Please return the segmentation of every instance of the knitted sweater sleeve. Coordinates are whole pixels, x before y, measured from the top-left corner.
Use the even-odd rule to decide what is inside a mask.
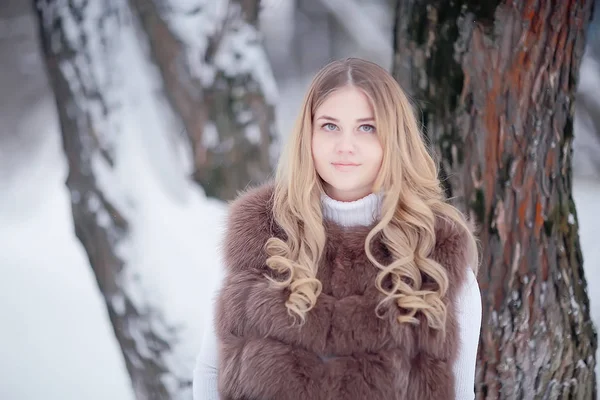
[[[209,314],[209,317],[205,318],[204,330],[200,350],[196,358],[196,362],[193,374],[193,400],[219,400],[217,377],[218,354],[217,345],[217,340],[213,324],[212,314]]]
[[[459,295],[457,316],[460,327],[460,335],[459,354],[453,369],[456,385],[456,400],[471,400],[475,399],[474,387],[476,359],[480,332],[482,307],[479,287],[473,272],[469,271],[466,283]],[[193,400],[219,400],[217,385],[217,341],[211,313],[205,320],[202,344],[196,360],[196,364],[193,375]]]
[[[475,372],[478,347],[482,316],[482,308],[480,290],[473,271],[469,269],[465,285],[462,288],[457,301],[457,317],[459,325],[460,335],[460,339],[457,359],[454,365],[453,371],[455,378],[456,400],[473,400],[475,397],[474,384],[475,386]]]

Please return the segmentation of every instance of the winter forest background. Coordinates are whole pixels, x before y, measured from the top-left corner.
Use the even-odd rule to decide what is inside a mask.
[[[218,247],[227,200],[247,184],[267,177],[294,119],[311,76],[331,58],[362,56],[394,71],[400,82],[408,76],[397,71],[422,64],[425,72],[429,53],[418,51],[424,41],[405,39],[424,34],[439,53],[470,52],[481,26],[486,37],[505,38],[513,30],[529,40],[520,26],[504,23],[531,12],[535,32],[558,31],[550,45],[531,42],[530,57],[549,46],[557,49],[532,93],[551,92],[559,95],[525,110],[538,118],[524,143],[532,153],[522,157],[532,163],[563,140],[541,148],[534,136],[557,126],[559,137],[570,127],[566,120],[545,118],[564,105],[559,94],[569,91],[559,67],[571,62],[558,46],[566,45],[580,75],[575,105],[573,158],[564,158],[551,175],[569,176],[568,163],[572,162],[576,216],[568,211],[568,227],[555,228],[544,222],[547,237],[556,238],[578,226],[593,321],[600,325],[600,217],[594,206],[600,202],[600,11],[585,30],[591,1],[514,2],[514,15],[503,5],[467,6],[467,2],[409,1],[397,0],[262,0],[259,8],[253,0],[146,0],[46,1],[4,0],[0,1],[0,322],[0,398],[10,400],[191,399],[191,374],[201,339],[204,315],[219,279]],[[496,266],[484,281],[484,326],[477,382],[478,398],[555,398],[567,392],[591,399],[577,385],[595,385],[587,370],[596,364],[586,351],[595,347],[595,338],[585,321],[587,308],[577,268],[582,259],[566,245],[570,262],[562,262],[563,247],[544,244],[539,248],[557,250],[552,262],[539,265],[539,271],[551,270],[543,282],[528,279],[527,265],[538,267],[538,258],[527,258],[528,244],[509,227],[508,245],[523,252],[509,253],[504,275]],[[430,76],[429,96],[443,98],[445,91],[431,93],[455,73],[452,63],[441,65],[441,79]],[[586,46],[582,57],[567,44],[577,40],[577,30],[585,32]],[[511,213],[508,199],[487,221],[500,233],[498,210]],[[445,26],[459,26],[456,42],[443,42]],[[424,115],[439,118],[434,100],[421,103]],[[443,137],[445,125],[429,121],[431,134]],[[517,118],[509,106],[504,123],[511,125]],[[491,291],[505,294],[493,308]],[[410,24],[412,18],[428,19],[429,25]],[[502,149],[511,158],[519,158],[517,150]],[[565,317],[552,323],[552,309]],[[481,60],[475,58],[465,64],[464,72]],[[540,186],[554,193],[551,179]],[[521,314],[522,304],[530,304],[532,310]],[[458,170],[455,181],[469,175]],[[417,102],[427,98],[414,91]],[[485,76],[486,67],[473,70]],[[501,83],[512,90],[510,79]],[[476,72],[469,81],[477,85]],[[404,47],[407,57],[397,56]]]

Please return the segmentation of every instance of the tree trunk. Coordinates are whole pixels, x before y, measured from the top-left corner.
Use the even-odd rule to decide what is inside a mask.
[[[165,357],[170,350],[173,330],[164,324],[159,311],[139,302],[140,288],[126,260],[129,231],[126,194],[111,182],[115,160],[115,141],[122,133],[122,97],[119,92],[120,81],[119,67],[115,66],[119,44],[128,20],[121,2],[108,0],[61,2],[50,0],[35,0],[39,22],[42,46],[50,81],[53,88],[62,132],[63,146],[68,162],[69,172],[66,184],[70,192],[76,235],[84,247],[106,305],[115,334],[122,351],[137,399],[173,399],[178,389],[186,383],[171,372]]]
[[[479,277],[484,311],[476,384],[477,399],[591,399],[596,397],[594,368],[595,364],[596,336],[591,320],[578,236],[578,224],[572,196],[571,164],[573,128],[573,100],[588,22],[591,16],[592,0],[566,1],[496,1],[492,2],[399,0],[396,12],[394,76],[418,103],[427,134],[440,159],[448,193],[477,222],[482,246],[482,263]]]
[[[207,195],[226,200],[232,199],[250,183],[260,183],[270,178],[276,156],[274,149],[275,142],[274,105],[277,94],[274,78],[256,26],[258,13],[259,0],[231,0],[192,1],[186,9],[180,9],[173,0],[128,0],[135,10],[148,36],[153,57],[161,72],[168,96],[174,109],[181,117],[193,149],[194,161],[193,179],[202,186]]]

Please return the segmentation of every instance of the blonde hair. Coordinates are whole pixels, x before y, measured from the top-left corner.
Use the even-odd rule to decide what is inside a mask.
[[[446,201],[438,175],[438,169],[425,144],[410,102],[398,84],[387,71],[372,62],[351,58],[330,63],[315,76],[305,96],[301,110],[281,159],[276,172],[273,211],[275,222],[285,231],[285,239],[273,237],[266,242],[267,266],[284,278],[269,278],[276,287],[290,290],[286,305],[290,314],[304,322],[307,314],[315,305],[323,286],[316,277],[319,263],[324,252],[326,237],[320,200],[323,186],[314,166],[311,149],[311,140],[314,112],[329,94],[337,89],[350,85],[363,91],[373,106],[378,135],[383,149],[383,161],[372,191],[384,191],[380,220],[367,235],[364,248],[369,259],[379,270],[375,285],[385,296],[379,306],[394,302],[400,311],[399,322],[418,324],[417,313],[422,313],[431,328],[444,331],[447,311],[443,299],[448,289],[449,281],[445,268],[430,257],[435,245],[435,226],[437,218],[444,218],[465,232],[468,238],[470,266],[476,271],[479,264],[475,239],[462,213]],[[371,241],[378,235],[389,250],[393,260],[389,265],[382,265],[371,253]],[[423,286],[423,276],[427,276],[434,285]],[[392,282],[391,286],[384,287],[384,282]]]

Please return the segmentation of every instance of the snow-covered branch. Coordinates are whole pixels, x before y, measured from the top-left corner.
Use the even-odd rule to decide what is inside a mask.
[[[226,199],[233,197],[250,182],[257,183],[269,178],[276,156],[274,142],[274,105],[278,96],[275,82],[256,24],[257,1],[201,0],[166,0],[159,3],[155,0],[130,0],[136,10],[147,34],[155,61],[160,69],[171,104],[182,119],[192,146],[194,158],[194,177],[208,195]]]

